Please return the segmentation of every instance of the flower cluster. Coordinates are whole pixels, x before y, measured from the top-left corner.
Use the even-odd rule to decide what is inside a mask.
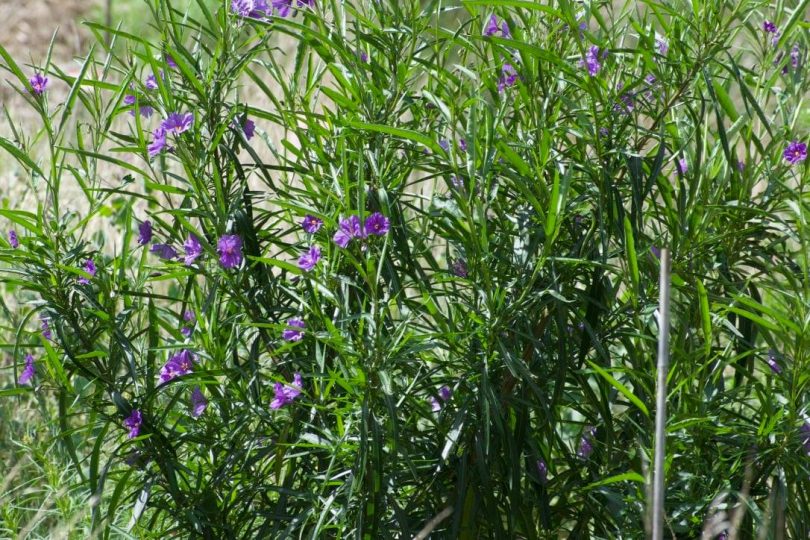
[[[452,395],[452,391],[449,387],[445,385],[440,388],[438,392],[439,398],[438,400],[436,397],[431,396],[428,401],[431,405],[432,412],[437,412],[441,410],[442,406],[442,402],[448,402]]]
[[[85,263],[83,268],[84,272],[90,276],[89,278],[84,276],[78,277],[78,283],[84,285],[90,284],[90,279],[96,275],[97,269],[96,265],[92,259],[87,259]]]
[[[333,241],[341,248],[346,248],[352,239],[363,239],[370,235],[382,236],[388,233],[390,227],[390,223],[389,219],[379,212],[375,212],[366,219],[364,224],[361,224],[359,216],[353,215],[339,221],[339,230],[334,234]]]
[[[154,157],[164,151],[172,152],[172,148],[168,144],[167,135],[178,136],[187,131],[194,125],[194,114],[189,112],[184,114],[175,112],[168,115],[166,119],[162,121],[159,127],[155,129],[152,135],[152,140],[147,149],[150,157]]]

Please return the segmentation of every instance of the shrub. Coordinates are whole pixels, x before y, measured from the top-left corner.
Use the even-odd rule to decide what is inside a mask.
[[[69,515],[79,535],[229,538],[411,538],[426,526],[446,538],[638,538],[644,535],[654,404],[659,248],[673,251],[671,350],[667,461],[667,529],[673,536],[696,538],[724,493],[747,508],[734,530],[750,537],[758,530],[808,538],[810,334],[807,132],[807,2],[784,2],[777,11],[752,1],[636,4],[498,1],[197,1],[191,12],[171,0],[148,0],[154,38],[90,23],[100,42],[71,76],[58,65],[22,66],[0,49],[13,84],[41,116],[41,125],[13,131],[0,145],[17,162],[37,204],[0,210],[13,233],[1,251],[2,279],[17,302],[7,309],[13,358],[4,395],[40,403],[43,431],[21,442],[35,464],[66,468],[68,478],[43,473],[41,479],[68,496],[60,513],[42,522],[24,510],[25,493],[12,489],[4,521],[15,533],[25,521],[40,535]]]

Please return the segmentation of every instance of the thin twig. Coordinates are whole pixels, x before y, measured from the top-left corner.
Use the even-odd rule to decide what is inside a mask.
[[[453,512],[453,507],[447,507],[440,512],[426,524],[422,530],[418,534],[414,536],[413,540],[422,540],[426,539],[431,532],[445,519],[450,516]]]
[[[668,359],[668,351],[670,316],[669,308],[670,300],[670,254],[668,249],[664,248],[661,252],[659,319],[659,329],[657,378],[656,414],[653,480],[652,535],[652,540],[663,540],[664,498],[664,473],[666,410]]]

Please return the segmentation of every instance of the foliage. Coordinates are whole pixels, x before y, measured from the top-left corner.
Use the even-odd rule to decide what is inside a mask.
[[[743,537],[810,537],[808,390],[810,383],[810,175],[800,147],[807,139],[807,0],[780,2],[777,9],[758,1],[610,2],[272,0],[267,18],[260,2],[147,0],[151,37],[88,22],[100,41],[72,75],[53,63],[24,67],[0,49],[11,82],[41,116],[41,125],[25,131],[10,120],[15,136],[0,146],[18,162],[37,204],[0,210],[20,239],[1,248],[2,279],[14,300],[6,306],[9,365],[4,378],[2,439],[12,488],[0,500],[5,531],[48,536],[60,525],[78,537],[329,538],[411,538],[447,507],[433,534],[443,538],[641,538],[644,534],[654,406],[659,248],[673,251],[671,353],[667,456],[667,529],[680,538],[697,538],[717,496],[747,508],[737,532]],[[34,380],[20,385],[28,353],[34,355]],[[30,79],[37,71],[50,79],[41,92]]]

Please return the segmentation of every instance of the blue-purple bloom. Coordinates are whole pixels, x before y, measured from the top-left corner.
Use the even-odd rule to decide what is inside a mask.
[[[512,87],[515,83],[518,77],[518,74],[514,67],[510,64],[506,63],[502,65],[502,74],[498,82],[498,90],[501,94],[507,87]]]
[[[286,385],[279,382],[275,383],[274,388],[275,396],[270,405],[270,409],[279,409],[284,406],[293,402],[293,400],[300,395],[303,386],[301,374],[296,372],[293,377],[293,381],[292,385]]]
[[[669,46],[666,40],[662,39],[658,38],[660,39],[656,39],[656,47],[660,55],[665,56],[667,55]]]
[[[146,78],[145,83],[145,87],[149,90],[154,90],[158,88],[157,77],[153,74],[151,74]],[[161,73],[161,78],[163,78],[163,73]]]
[[[25,358],[25,366],[19,378],[19,384],[28,384],[32,379],[35,373],[34,360],[33,356],[31,354],[27,354]]]
[[[41,96],[45,91],[47,87],[49,81],[47,77],[44,77],[40,72],[35,72],[34,76],[29,79],[30,84],[34,95]]]
[[[123,426],[128,429],[129,429],[128,438],[134,438],[139,435],[143,420],[141,411],[137,409],[133,409],[129,417],[123,421]]]
[[[596,428],[592,426],[587,426],[580,440],[580,444],[577,452],[577,456],[581,459],[587,459],[591,455],[593,451],[592,440],[596,433]]]
[[[465,259],[459,258],[453,262],[451,266],[451,270],[454,275],[458,277],[465,278],[468,276],[468,270],[467,265]]]
[[[153,107],[146,105],[141,105],[139,109],[140,114],[145,118],[149,118],[153,113]],[[135,105],[137,100],[135,95],[130,94],[126,95],[123,101],[125,105],[130,106]],[[135,110],[133,109],[129,111],[130,116],[135,116]]]
[[[492,36],[500,32],[502,37],[506,39],[511,39],[511,34],[507,22],[503,21],[499,24],[497,17],[493,14],[490,18],[484,30],[484,36]]]
[[[807,158],[807,144],[795,140],[790,142],[784,151],[784,160],[793,165],[803,161]]]
[[[231,0],[231,8],[234,13],[241,17],[259,18],[265,16],[270,9],[265,0]]]
[[[217,249],[220,256],[220,264],[225,268],[233,268],[239,266],[241,263],[243,258],[242,251],[242,239],[237,235],[224,235],[218,239]]]
[[[247,140],[252,139],[255,134],[255,122],[247,117],[242,126],[243,132]]]
[[[298,260],[298,267],[307,272],[311,271],[319,261],[321,257],[321,251],[319,247],[313,244],[307,251],[302,254]]]
[[[41,318],[41,332],[43,337],[47,340],[51,341],[53,337],[49,325],[47,318]]]
[[[333,238],[335,244],[342,248],[346,248],[350,241],[355,238],[364,238],[365,235],[362,229],[359,217],[355,215],[353,215],[339,221],[339,229],[335,234]]]
[[[172,356],[161,369],[159,376],[160,383],[165,383],[177,377],[190,373],[193,369],[194,355],[189,351],[185,349]]]
[[[183,245],[183,249],[186,251],[186,255],[183,260],[186,264],[186,266],[190,266],[202,253],[202,246],[199,239],[196,235],[189,233],[188,237]]]
[[[193,326],[196,321],[196,317],[193,311],[189,310],[186,310],[183,317],[184,321],[191,324],[188,326],[183,326],[181,329],[181,334],[185,336],[186,338],[190,337],[193,332]]]
[[[16,231],[12,230],[11,229],[8,233],[8,235],[9,243],[12,248],[17,249],[19,246],[19,240]]]
[[[798,44],[794,44],[791,49],[790,54],[790,61],[792,69],[798,69],[800,62],[800,49]]]
[[[144,245],[150,242],[152,238],[153,234],[151,221],[148,220],[143,222],[139,225],[139,237],[138,242],[140,245]]]
[[[165,129],[161,125],[154,130],[152,135],[154,140],[147,146],[148,153],[150,158],[154,157],[167,148],[166,133]]]
[[[602,66],[599,60],[599,56],[600,50],[598,46],[593,45],[588,48],[584,59],[580,63],[581,66],[585,66],[587,68],[589,75],[594,76],[598,74]]]
[[[676,162],[676,167],[677,171],[681,174],[686,174],[688,171],[688,165],[687,160],[683,157]]]
[[[314,216],[310,215],[306,215],[301,222],[301,225],[305,232],[312,234],[316,233],[320,229],[323,224],[322,220]]]
[[[162,259],[167,260],[173,260],[178,257],[178,253],[171,245],[167,244],[153,244],[150,250],[151,253],[155,254]]]
[[[282,333],[282,338],[287,341],[292,342],[297,342],[302,339],[305,327],[304,321],[300,318],[292,318],[287,321],[287,327]]]
[[[166,134],[171,134],[178,135],[190,129],[194,122],[194,117],[193,113],[172,113],[161,123],[161,127],[164,129]]]
[[[364,234],[370,234],[380,236],[382,236],[388,233],[390,228],[390,223],[389,219],[379,212],[375,212],[366,219],[364,226]]]
[[[777,360],[777,353],[772,349],[768,351],[767,362],[769,366],[773,373],[778,374],[782,373],[782,369]]]
[[[541,458],[537,460],[536,465],[540,482],[545,485],[548,481],[548,470],[546,462]]]
[[[92,259],[87,259],[84,265],[83,269],[86,273],[90,275],[91,278],[95,276],[97,269],[95,264]],[[78,283],[84,285],[90,283],[90,279],[86,277],[82,276],[78,278]]]
[[[449,143],[450,142],[445,139],[441,139],[440,141],[439,139],[439,146],[447,153],[451,152],[450,151],[450,147]]]
[[[193,234],[189,234],[184,244],[185,255],[184,259],[184,263],[190,266],[202,253],[202,247],[197,236]]]
[[[197,418],[203,414],[207,407],[208,402],[198,386],[193,389],[191,396],[191,413],[192,417]]]
[[[763,30],[766,33],[770,33],[775,34],[779,31],[778,30],[776,26],[772,21],[766,20],[765,19],[762,26]]]

